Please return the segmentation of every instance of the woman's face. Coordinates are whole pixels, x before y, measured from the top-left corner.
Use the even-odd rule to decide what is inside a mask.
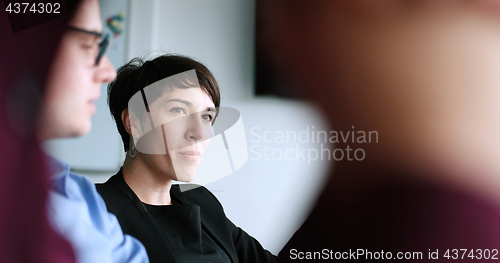
[[[193,88],[178,88],[165,90],[161,96],[149,105],[149,113],[147,119],[141,120],[142,124],[135,126],[142,130],[144,122],[153,122],[155,128],[145,134],[137,143],[137,148],[148,168],[156,174],[165,174],[173,180],[188,182],[193,180],[195,176],[204,152],[210,140],[212,133],[211,124],[216,112],[215,106],[205,89],[195,87]],[[144,152],[154,153],[158,153],[162,152],[164,154],[147,154]]]

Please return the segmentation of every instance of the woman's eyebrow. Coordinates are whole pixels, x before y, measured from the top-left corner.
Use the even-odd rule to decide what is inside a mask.
[[[191,106],[192,104],[191,102],[183,99],[173,98],[175,99],[171,99],[165,102],[166,103],[173,101],[179,102],[188,105],[186,106]],[[216,112],[216,111],[215,107],[207,107],[206,111],[212,112]]]
[[[189,107],[192,103],[189,101],[181,99],[175,98],[173,99],[171,99],[165,102],[168,102],[175,101],[188,105]]]

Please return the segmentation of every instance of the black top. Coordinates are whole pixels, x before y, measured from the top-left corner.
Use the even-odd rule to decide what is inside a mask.
[[[177,262],[186,262],[229,263],[230,261],[228,257],[225,253],[210,237],[202,228],[201,224],[200,207],[194,204],[180,204],[157,206],[143,203],[155,222],[162,234],[164,239],[169,243],[171,249],[175,251],[174,256]]]
[[[106,203],[108,211],[116,215],[124,233],[135,237],[142,242],[146,249],[151,262],[211,262],[204,259],[187,259],[183,261],[187,251],[194,250],[193,256],[200,255],[197,251],[203,251],[203,256],[215,255],[221,251],[229,258],[230,262],[236,263],[241,262],[255,263],[280,262],[277,258],[261,246],[258,241],[236,226],[227,218],[221,205],[212,193],[202,186],[181,193],[179,185],[173,185],[170,191],[172,202],[182,205],[174,205],[162,211],[164,207],[154,207],[143,204],[126,183],[120,171],[103,184],[96,184],[96,188]],[[170,208],[179,209],[185,213],[176,220],[165,219],[161,217],[161,213],[171,214]],[[180,225],[184,226],[182,230],[178,229]],[[182,221],[187,217],[188,221]],[[181,252],[179,246],[183,247]],[[175,233],[165,235],[171,232]],[[188,222],[185,226],[184,222]]]

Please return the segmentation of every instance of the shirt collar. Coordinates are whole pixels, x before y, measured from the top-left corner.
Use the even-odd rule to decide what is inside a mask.
[[[64,163],[45,153],[45,156],[48,164],[49,170],[52,176],[52,178],[55,178],[67,176],[70,172],[70,167],[68,164]]]

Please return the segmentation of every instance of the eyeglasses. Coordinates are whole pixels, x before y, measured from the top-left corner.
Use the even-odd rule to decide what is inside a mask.
[[[95,63],[96,67],[98,65],[102,57],[105,53],[109,43],[109,37],[110,37],[109,33],[90,31],[68,25],[67,27],[68,29],[88,34],[99,37],[98,46],[99,46],[99,50]]]

